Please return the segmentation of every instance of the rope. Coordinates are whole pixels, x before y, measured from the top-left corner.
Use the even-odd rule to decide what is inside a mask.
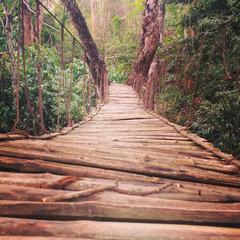
[[[74,75],[73,70],[74,66],[74,62],[75,48],[75,40],[73,37],[72,44],[72,56],[71,63],[72,61],[71,65],[70,74],[71,74],[70,79],[68,95],[68,110],[67,108],[68,114],[68,125],[71,126],[72,124],[71,107],[72,90],[72,86]]]
[[[83,79],[82,92],[83,106],[83,113],[85,116],[87,112],[86,107],[86,77],[85,75]],[[84,68],[86,71],[86,64],[84,60]]]
[[[39,1],[40,5],[56,20],[64,29],[64,31],[65,29],[67,33],[68,32],[73,39],[83,48],[84,48],[80,41],[73,35],[69,29],[65,27],[63,23],[47,8],[41,1]]]

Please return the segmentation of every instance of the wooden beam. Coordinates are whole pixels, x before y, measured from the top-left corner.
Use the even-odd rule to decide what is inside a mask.
[[[54,221],[26,220],[28,219],[16,219],[0,218],[0,234],[6,234],[18,236],[25,236],[27,239],[42,240],[40,237],[36,239],[36,235],[41,236],[45,236],[46,239],[50,238],[59,237],[66,239],[78,239],[84,240],[85,238],[92,239],[105,239],[128,240],[130,239],[135,240],[191,240],[202,240],[239,240],[240,236],[240,229],[236,228],[198,226],[186,225],[162,224],[136,223],[104,222],[82,221],[66,221],[62,222]],[[0,236],[0,240],[10,240],[14,239],[13,237],[5,238]],[[16,237],[15,239],[20,239]]]
[[[130,221],[153,222],[164,222],[169,223],[173,222],[186,223],[210,224],[219,225],[232,225],[240,226],[240,204],[238,203],[231,204],[215,203],[190,203],[188,201],[145,199],[142,205],[137,202],[140,200],[135,197],[136,201],[127,204],[115,203],[104,203],[97,200],[93,201],[75,202],[44,203],[40,202],[22,201],[0,201],[0,216],[4,217],[8,216],[17,217],[25,217],[32,218],[37,217],[40,219],[53,219],[51,218],[68,220],[87,219],[104,219],[114,221]]]

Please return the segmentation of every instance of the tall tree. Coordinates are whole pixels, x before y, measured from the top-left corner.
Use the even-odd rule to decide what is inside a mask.
[[[61,0],[62,2],[65,6],[71,17],[74,26],[77,31],[86,52],[86,61],[90,70],[92,76],[95,82],[95,83],[99,97],[103,103],[108,101],[108,81],[107,70],[106,65],[103,59],[100,55],[96,45],[89,31],[88,27],[82,14],[76,2],[76,0]]]
[[[16,128],[20,120],[20,110],[19,103],[20,99],[19,94],[19,90],[20,86],[19,85],[20,77],[19,60],[20,62],[19,49],[18,50],[18,56],[16,59],[15,52],[15,43],[13,37],[13,27],[12,16],[12,12],[14,9],[15,5],[13,5],[10,9],[7,4],[3,1],[2,6],[3,4],[4,14],[4,20],[3,25],[6,36],[8,49],[9,57],[11,65],[11,70],[12,84],[14,100],[14,104],[16,115],[15,123],[13,127],[13,131]],[[18,48],[20,47],[19,45]]]
[[[44,9],[40,2],[40,0],[36,0],[36,16],[37,20],[35,21],[34,28],[34,32],[36,41],[37,41],[38,35],[38,33],[40,37],[41,36],[42,28],[43,28],[44,14]],[[48,0],[42,0],[41,2],[46,6],[48,7]]]
[[[144,85],[146,83],[150,67],[154,58],[155,53],[159,45],[161,33],[163,28],[164,19],[165,11],[164,0],[146,0],[144,13],[143,14],[142,32],[140,46],[137,57],[134,64],[132,73],[129,78],[128,83],[133,86],[135,90],[139,93]]]
[[[144,105],[147,109],[152,110],[154,110],[154,99],[158,80],[159,82],[160,76],[159,78],[161,69],[162,66],[160,64],[159,57],[155,57],[150,67],[150,68],[146,84],[144,95]]]
[[[43,133],[46,131],[44,122],[43,105],[43,99],[42,80],[42,65],[40,59],[40,47],[41,31],[43,19],[43,14],[41,10],[41,6],[39,0],[37,0],[36,3],[36,15],[35,34],[37,46],[38,55],[37,66],[36,66],[38,85],[38,112],[39,122],[41,133]]]
[[[29,0],[22,0],[22,10],[23,18],[24,38],[24,45],[27,46],[31,46],[35,40],[36,43],[37,41],[38,35],[38,31],[40,35],[41,34],[43,25],[44,12],[44,8],[43,7],[39,2],[40,1],[36,0],[36,13],[31,7],[31,5]],[[41,2],[47,6],[48,4],[48,0],[42,0]],[[35,21],[34,23],[33,19],[35,15]],[[37,19],[38,17],[38,21]]]
[[[22,3],[22,8],[23,20],[24,34],[24,45],[27,46],[31,46],[34,41],[34,31],[32,19],[32,12],[30,8],[29,1],[30,0],[23,0]]]

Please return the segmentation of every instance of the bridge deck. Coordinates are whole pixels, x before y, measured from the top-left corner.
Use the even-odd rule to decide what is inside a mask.
[[[116,239],[121,240],[130,239],[153,240],[160,239],[175,240],[240,239],[240,185],[239,168],[198,145],[171,126],[143,110],[137,99],[129,87],[122,85],[112,85],[110,91],[110,103],[105,105],[94,119],[63,136],[59,136],[51,140],[21,140],[4,142],[0,142],[0,239]]]

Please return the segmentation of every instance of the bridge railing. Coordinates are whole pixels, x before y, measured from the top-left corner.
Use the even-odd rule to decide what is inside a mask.
[[[19,130],[35,135],[56,131],[66,126],[71,126],[75,123],[81,121],[91,110],[97,103],[97,96],[95,91],[95,87],[85,61],[85,52],[80,42],[74,35],[66,12],[60,4],[56,7],[50,3],[46,4],[42,1],[37,0],[30,2],[25,0],[9,1],[4,0],[0,4],[0,18],[1,16],[0,29],[1,33],[0,38],[1,43],[0,56],[0,132],[18,131]]]

